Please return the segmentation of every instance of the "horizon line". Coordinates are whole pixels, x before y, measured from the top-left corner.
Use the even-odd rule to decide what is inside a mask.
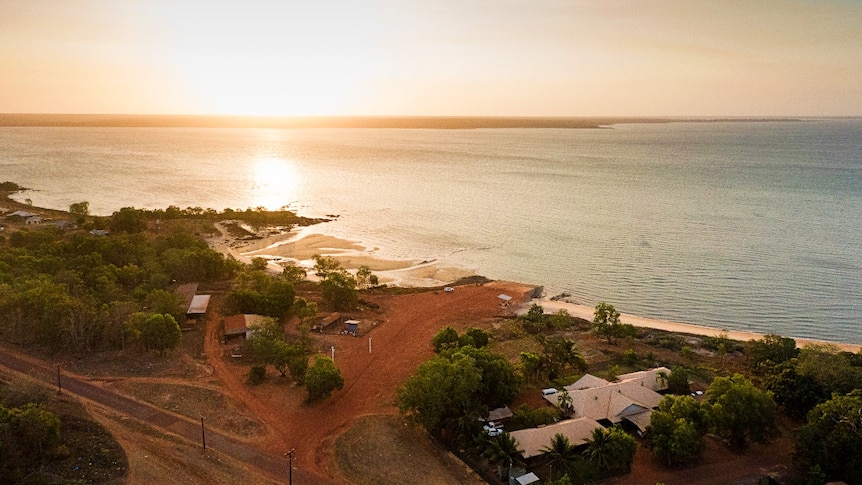
[[[827,119],[853,119],[861,116],[758,116],[754,115],[728,116],[520,116],[498,115],[318,115],[235,115],[213,114],[129,114],[125,113],[107,114],[65,113],[0,113],[0,126],[7,127],[143,127],[236,128],[415,128],[438,129],[513,128],[601,128],[617,124],[647,123],[698,122],[793,122]]]

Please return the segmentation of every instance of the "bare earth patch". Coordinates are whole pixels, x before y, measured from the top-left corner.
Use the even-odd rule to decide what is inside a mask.
[[[414,485],[459,484],[481,484],[485,482],[463,463],[433,441],[420,429],[407,424],[395,415],[371,415],[360,418],[334,442],[334,459],[342,477],[351,483],[360,484],[384,484],[409,483]]]
[[[194,419],[204,416],[206,425],[227,433],[243,438],[256,437],[264,434],[265,425],[249,416],[244,410],[236,406],[217,389],[174,382],[150,382],[130,380],[111,382],[111,387],[138,400],[146,402],[160,408]]]

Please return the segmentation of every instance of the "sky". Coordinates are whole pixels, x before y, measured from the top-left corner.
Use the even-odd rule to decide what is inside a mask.
[[[197,114],[260,115],[580,116],[862,116],[862,1],[854,0],[355,0],[274,1],[165,0],[0,0],[0,113]]]

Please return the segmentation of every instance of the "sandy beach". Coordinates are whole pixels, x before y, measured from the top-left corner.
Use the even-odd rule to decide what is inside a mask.
[[[262,257],[270,261],[270,271],[280,273],[285,262],[292,261],[311,271],[314,264],[312,257],[317,254],[336,258],[346,270],[354,272],[361,266],[368,266],[378,277],[382,284],[409,287],[432,287],[441,286],[478,274],[473,270],[456,267],[439,261],[401,260],[380,258],[376,253],[379,248],[368,248],[358,242],[310,231],[310,227],[299,231],[265,235],[256,239],[242,240],[231,237],[221,224],[216,224],[222,235],[208,240],[212,248],[247,264],[255,257]],[[671,332],[705,336],[717,336],[724,335],[733,340],[744,342],[763,338],[764,334],[707,327],[693,324],[653,319],[622,313],[620,321],[637,327],[658,329]],[[524,313],[534,303],[541,305],[548,314],[564,309],[573,316],[592,321],[594,313],[594,307],[540,297],[531,301],[517,311]],[[838,349],[855,353],[860,351],[860,345],[795,338],[800,347],[810,344],[834,344]],[[309,278],[314,278],[309,270]]]
[[[724,335],[733,340],[744,342],[762,339],[764,334],[713,328],[691,324],[652,319],[623,313],[620,317],[620,322],[638,327],[657,329],[677,333],[681,333],[704,336],[717,336]],[[592,321],[595,311],[594,307],[561,301],[542,299],[537,299],[532,301],[518,312],[526,312],[530,305],[536,303],[543,307],[545,313],[554,313],[564,308],[570,315]],[[834,345],[841,350],[855,353],[859,351],[862,346],[852,344],[820,341],[808,339],[794,338],[800,348],[808,344],[826,344]]]
[[[410,287],[427,287],[442,286],[460,279],[476,275],[476,271],[445,264],[435,260],[405,260],[381,258],[376,254],[379,248],[368,248],[359,242],[304,230],[266,235],[256,239],[241,240],[230,236],[222,224],[216,224],[222,235],[207,240],[212,248],[245,263],[250,263],[252,258],[263,257],[269,261],[269,267],[272,272],[280,273],[287,262],[296,263],[310,271],[314,265],[313,256],[320,255],[335,258],[349,271],[353,272],[362,266],[367,266],[379,279],[382,284]]]

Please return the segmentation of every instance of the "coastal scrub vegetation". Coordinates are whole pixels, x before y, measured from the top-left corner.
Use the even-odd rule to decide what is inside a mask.
[[[293,285],[300,278],[274,277],[265,272],[266,264],[247,267],[210,248],[199,236],[194,225],[175,223],[180,219],[215,221],[230,218],[253,226],[277,224],[285,226],[313,224],[321,220],[300,217],[289,211],[269,211],[262,208],[218,212],[211,209],[170,207],[166,209],[148,210],[125,206],[108,217],[89,217],[89,203],[82,201],[70,205],[70,214],[88,220],[94,230],[65,230],[53,225],[13,231],[0,247],[0,309],[7,318],[0,331],[0,340],[25,346],[42,348],[52,352],[79,353],[125,347],[127,340],[137,340],[144,349],[154,349],[161,353],[175,347],[181,337],[176,325],[184,324],[185,316],[179,296],[174,291],[176,285],[188,282],[210,282],[236,280],[227,305],[235,311],[281,317],[291,309],[295,293]],[[355,304],[355,286],[340,280],[330,285],[333,304],[342,307]],[[20,191],[19,185],[9,182],[1,188],[7,191]]]
[[[212,281],[232,278],[240,268],[239,263],[209,249],[204,242],[177,227],[165,234],[148,237],[143,234],[116,234],[108,237],[80,231],[66,234],[55,228],[16,231],[10,235],[9,244],[0,246],[0,312],[6,316],[5,324],[0,329],[0,338],[7,342],[59,352],[81,353],[124,347],[127,337],[140,337],[142,346],[162,351],[176,346],[170,339],[160,342],[150,338],[163,338],[142,329],[133,314],[142,312],[148,316],[169,314],[176,323],[184,321],[184,312],[173,290],[175,284],[190,281]]]
[[[284,209],[280,210],[268,210],[264,207],[248,208],[244,210],[227,208],[220,211],[211,208],[189,207],[183,209],[172,205],[164,209],[142,209],[131,207],[126,207],[114,212],[110,218],[111,224],[118,224],[122,227],[136,229],[141,228],[141,222],[146,223],[150,221],[169,221],[181,219],[202,220],[214,222],[224,220],[238,220],[257,228],[273,226],[306,226],[326,221],[327,219],[300,217],[295,212]]]
[[[815,406],[808,414],[806,424],[799,429],[798,435],[797,460],[813,469],[819,469],[826,478],[838,478],[852,485],[862,483],[862,419],[862,391],[856,389],[845,395],[835,394],[832,398]]]
[[[0,468],[0,484],[27,483],[94,483],[115,481],[126,474],[128,467],[127,459],[121,447],[101,425],[93,420],[79,404],[49,391],[43,387],[24,380],[0,382]]]
[[[459,335],[450,326],[440,331],[435,338],[436,342],[449,341],[447,345],[440,345],[438,354],[422,364],[412,376],[397,390],[398,404],[401,411],[411,419],[419,423],[430,433],[448,443],[469,443],[481,430],[479,418],[486,416],[488,411],[511,402],[519,390],[520,379],[512,365],[500,354],[491,351],[486,347],[473,347],[475,331]],[[463,339],[466,345],[456,346]]]

